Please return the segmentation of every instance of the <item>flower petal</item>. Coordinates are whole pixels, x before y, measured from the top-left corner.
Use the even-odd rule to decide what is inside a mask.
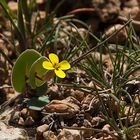
[[[71,68],[71,67],[68,61],[64,60],[59,63],[59,68],[62,70],[67,70]]]
[[[49,56],[49,58],[53,65],[54,64],[58,64],[59,63],[59,59],[57,55],[53,53],[50,53]]]
[[[55,68],[55,73],[58,77],[63,78],[67,77],[66,76],[66,74],[60,69],[56,70]]]
[[[53,70],[54,68],[52,63],[48,61],[44,61],[42,65],[45,69],[49,70]]]

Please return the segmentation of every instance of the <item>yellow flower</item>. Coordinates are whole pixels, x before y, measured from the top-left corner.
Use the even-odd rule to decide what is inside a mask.
[[[42,64],[45,69],[50,70],[54,70],[55,74],[59,77],[61,78],[65,78],[66,75],[64,71],[62,70],[67,70],[71,68],[71,67],[68,61],[64,60],[59,63],[59,59],[57,55],[53,53],[49,54],[49,57],[50,61],[44,61],[43,64]]]

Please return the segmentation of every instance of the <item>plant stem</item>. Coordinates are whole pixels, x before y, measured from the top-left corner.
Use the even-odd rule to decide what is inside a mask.
[[[78,130],[85,131],[92,131],[100,133],[104,133],[109,135],[113,137],[117,137],[115,136],[113,131],[108,132],[108,131],[98,129],[94,128],[86,128],[82,127],[84,128],[80,127],[74,127],[62,126],[63,128],[68,129]]]

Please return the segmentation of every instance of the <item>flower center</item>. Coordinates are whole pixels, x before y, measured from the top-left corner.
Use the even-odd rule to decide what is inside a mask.
[[[53,67],[57,70],[58,70],[60,66],[59,65],[55,63],[54,65],[53,63]]]

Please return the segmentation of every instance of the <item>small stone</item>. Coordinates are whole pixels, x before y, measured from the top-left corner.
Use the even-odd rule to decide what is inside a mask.
[[[86,138],[90,138],[94,133],[94,131],[92,130],[90,130],[86,129],[88,130],[84,129],[86,130],[82,131],[83,136],[86,140]],[[84,119],[83,128],[92,128],[92,126],[90,122],[88,120]]]
[[[132,18],[139,21],[140,17],[139,19],[139,15],[138,17],[140,11],[138,6],[133,6],[135,7],[124,7],[120,14],[122,17],[126,17],[126,19],[129,15],[130,14],[131,14],[131,18]]]
[[[120,43],[126,40],[128,36],[126,30],[127,26],[126,28],[121,30],[114,38],[114,36],[109,39],[109,42],[112,43],[119,42]],[[104,36],[107,37],[108,37],[115,32],[121,29],[124,25],[118,24],[116,24],[108,28],[105,32]]]
[[[48,94],[50,98],[50,100],[56,99],[60,97],[59,96],[58,91],[59,93],[58,89],[59,89],[57,85],[53,85],[49,88],[48,92],[49,90]],[[50,75],[50,74],[49,73],[49,75]]]
[[[94,126],[98,126],[102,123],[105,122],[103,121],[105,120],[100,117],[93,117],[91,121],[91,124]]]
[[[18,124],[24,126],[25,124],[24,120],[21,116],[18,121]]]
[[[111,133],[109,132],[113,130],[109,124],[108,124],[104,125],[104,127],[102,129],[102,130],[108,132],[109,133]]]
[[[38,111],[34,110],[30,110],[29,108],[29,116],[31,116],[34,120],[38,120],[40,116]]]
[[[75,123],[71,126],[75,127],[78,127],[78,124]]]
[[[84,127],[89,128],[90,127],[91,129],[92,126],[90,122],[88,120],[84,119],[83,125]]]
[[[81,105],[79,101],[73,97],[71,96],[70,96],[65,99],[61,101],[66,102],[78,105],[79,107]]]
[[[37,130],[37,135],[42,135],[43,133],[43,132],[47,131],[49,126],[47,124],[43,124],[45,125],[42,125],[38,127],[37,126],[36,132]]]
[[[4,124],[4,123],[0,121],[0,132],[2,130],[6,130],[7,128],[6,124]]]
[[[39,4],[43,4],[44,2],[44,0],[36,0],[36,3]]]
[[[0,39],[0,44],[3,44],[4,42],[4,40]]]
[[[32,126],[33,125],[35,121],[34,120],[31,116],[28,116],[25,121],[25,125],[28,126]]]
[[[81,102],[84,98],[85,97],[85,93],[81,91],[77,90],[73,90],[72,88],[71,92],[71,96],[72,96],[77,99],[77,100]]]
[[[8,5],[12,11],[16,12],[18,10],[18,6],[17,2],[11,1],[7,3],[9,4]]]
[[[97,138],[92,138],[92,140],[100,140]]]
[[[43,133],[43,136],[44,140],[58,140],[54,133],[55,132],[49,131],[47,131]]]
[[[17,123],[19,121],[20,115],[20,111],[16,111],[13,116],[12,119],[13,122]]]
[[[106,22],[111,21],[117,19],[117,17],[119,14],[121,9],[120,8],[121,4],[120,0],[111,0],[105,1],[107,0],[92,0],[91,3],[96,9],[96,12],[102,22]]]
[[[27,108],[23,108],[21,111],[21,118],[22,116],[25,120],[27,118],[28,114],[28,109]]]
[[[4,31],[3,34],[7,37],[11,37],[12,33],[11,35],[11,32],[7,31]]]
[[[45,11],[41,11],[39,12],[40,16],[41,19],[45,19],[46,13]]]
[[[79,130],[75,130],[63,129],[57,137],[57,140],[81,140],[82,139],[80,133],[80,131]]]

